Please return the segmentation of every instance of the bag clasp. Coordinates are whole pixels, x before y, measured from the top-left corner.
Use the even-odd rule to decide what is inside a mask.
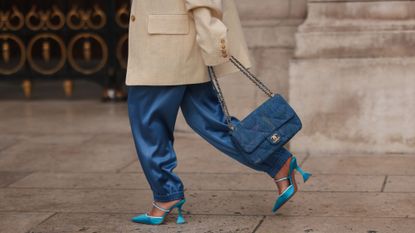
[[[280,141],[281,137],[277,134],[273,134],[271,137],[271,139],[274,143],[278,143]]]

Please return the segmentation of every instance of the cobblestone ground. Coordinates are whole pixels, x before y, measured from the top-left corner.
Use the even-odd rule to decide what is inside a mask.
[[[313,177],[304,185],[298,176],[299,192],[281,210],[276,216],[270,211],[278,194],[275,183],[265,174],[247,168],[218,151],[196,134],[176,132],[175,146],[178,159],[177,173],[182,179],[186,188],[187,201],[183,207],[187,224],[179,225],[175,223],[176,209],[163,225],[155,226],[142,225],[128,221],[133,216],[151,209],[152,196],[136,156],[130,132],[125,104],[103,104],[91,101],[2,101],[0,107],[0,233],[34,232],[39,233],[106,232],[110,233],[127,232],[278,232],[290,233],[308,232],[344,232],[383,233],[388,232],[411,233],[415,231],[415,155],[386,154],[370,155],[359,154],[347,155],[296,155],[304,169],[313,173]]]

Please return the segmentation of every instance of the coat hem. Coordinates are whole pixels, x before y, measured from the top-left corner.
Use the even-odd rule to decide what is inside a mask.
[[[165,83],[150,83],[132,82],[125,82],[126,86],[161,86],[174,86],[179,85],[196,84],[209,82],[212,80],[205,80],[201,81],[187,82],[183,82]]]

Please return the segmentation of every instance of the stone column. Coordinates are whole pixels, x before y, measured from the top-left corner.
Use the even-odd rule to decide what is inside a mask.
[[[239,13],[254,66],[251,70],[260,79],[274,91],[283,94],[288,98],[288,82],[289,60],[294,56],[295,41],[294,37],[298,26],[304,21],[306,14],[306,0],[263,0],[259,1],[245,0],[235,0]],[[267,96],[262,92],[247,78],[241,73],[221,78],[220,82],[230,113],[235,116],[241,119],[267,99]],[[179,113],[176,130],[189,132],[193,131],[186,124],[181,113]]]
[[[306,20],[299,28],[296,38],[297,46],[294,59],[290,62],[290,101],[303,120],[303,130],[292,140],[291,149],[297,152],[309,152],[313,154],[326,153],[415,153],[415,1],[389,1],[367,0],[363,1],[311,0],[308,3],[308,15]]]

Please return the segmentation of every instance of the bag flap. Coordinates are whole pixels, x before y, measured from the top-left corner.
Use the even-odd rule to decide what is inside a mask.
[[[257,108],[241,121],[239,123],[235,128],[232,133],[232,135],[242,149],[248,153],[252,152],[255,148],[259,146],[266,138],[268,136],[277,130],[286,122],[295,116],[295,112],[288,104],[282,96],[277,94],[271,98],[266,101]]]

